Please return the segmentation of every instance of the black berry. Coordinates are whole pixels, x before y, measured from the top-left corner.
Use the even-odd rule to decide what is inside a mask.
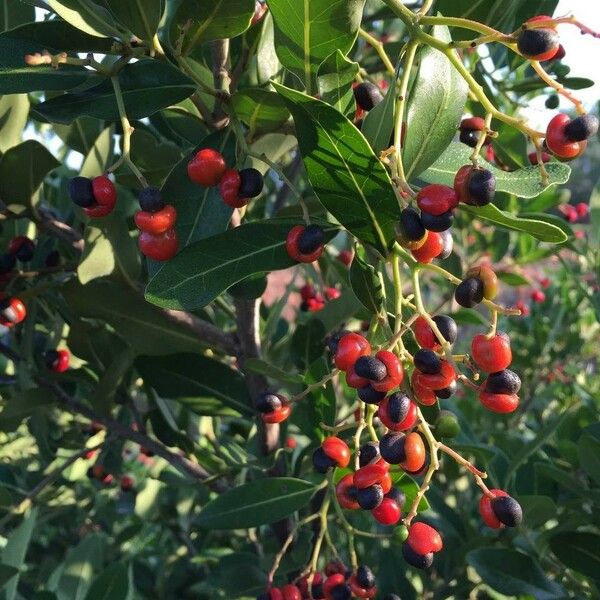
[[[505,394],[517,394],[521,386],[521,381],[518,375],[513,371],[509,369],[505,369],[488,375],[485,385],[485,391],[490,393]]]
[[[579,142],[588,139],[598,131],[599,121],[597,117],[591,114],[587,114],[578,117],[570,121],[564,128],[564,133],[567,140],[574,142]]]
[[[421,240],[425,234],[425,228],[417,211],[411,208],[406,208],[401,212],[400,219],[400,223],[402,231],[408,240],[413,241]]]
[[[395,392],[388,398],[388,417],[395,423],[401,423],[406,417],[410,408],[411,402],[410,398],[405,394],[401,392]]]
[[[460,305],[467,308],[472,308],[481,302],[483,298],[484,288],[483,282],[478,277],[468,277],[458,285],[455,291],[455,300]]]
[[[165,206],[159,189],[155,187],[146,187],[140,191],[138,199],[141,209],[144,211],[152,213],[162,210]]]
[[[470,147],[475,148],[477,145],[481,133],[479,130],[467,129],[461,129],[460,131],[459,138],[460,142],[464,143]]]
[[[354,366],[354,370],[357,375],[373,381],[382,381],[387,375],[387,370],[383,362],[372,356],[361,356],[356,362]]]
[[[432,565],[433,561],[433,553],[431,552],[425,555],[421,555],[415,552],[406,541],[402,546],[402,553],[405,560],[408,564],[416,568],[421,569],[427,569]]]
[[[372,510],[380,505],[384,496],[381,485],[375,485],[357,490],[356,499],[361,508],[365,510]]]
[[[56,361],[59,357],[59,353],[55,350],[49,350],[44,353],[44,363],[45,365],[48,369],[52,369]]]
[[[262,174],[257,170],[253,168],[247,168],[239,171],[240,179],[240,185],[238,195],[242,198],[253,198],[259,195],[262,191],[264,184],[264,180]]]
[[[368,404],[377,404],[385,398],[386,393],[375,390],[370,384],[363,387],[358,390],[358,395],[360,400]]]
[[[49,252],[46,257],[45,262],[46,267],[55,267],[59,265],[60,263],[60,253],[56,250],[52,250],[54,251]]]
[[[441,360],[436,353],[429,349],[421,348],[414,354],[414,366],[421,372],[427,374],[439,374],[442,366]]]
[[[383,100],[383,96],[380,89],[374,84],[370,82],[362,82],[354,88],[354,95],[357,105],[364,110],[369,111]]]
[[[270,413],[281,408],[282,404],[281,399],[277,395],[269,393],[264,393],[257,399],[256,404],[256,410],[262,413]]]
[[[337,348],[339,341],[342,337],[351,332],[348,330],[342,330],[337,332],[336,332],[331,335],[327,338],[327,345],[330,351],[334,356],[337,351]]]
[[[391,498],[401,508],[403,507],[406,501],[406,496],[402,491],[397,488],[391,488],[389,492],[384,497]]]
[[[373,573],[369,567],[365,565],[362,565],[358,567],[356,574],[356,581],[362,588],[366,589],[370,589],[375,586],[376,581]]]
[[[378,461],[381,457],[379,445],[377,442],[371,441],[364,444],[359,450],[359,463],[361,467],[371,464]]]
[[[513,498],[509,496],[493,498],[491,502],[492,509],[498,520],[508,527],[517,527],[522,521],[522,509],[519,503]]]
[[[557,32],[552,29],[542,28],[526,29],[519,34],[517,41],[517,46],[521,54],[527,58],[533,58],[546,53],[552,50],[552,48],[557,48],[559,44],[559,36]]]
[[[301,254],[310,254],[323,245],[325,238],[323,229],[317,225],[308,225],[301,234],[298,240],[298,249]]]
[[[324,451],[320,446],[313,453],[312,458],[312,462],[314,467],[317,472],[324,474],[328,472],[332,468],[336,466],[336,461],[327,456]]]
[[[435,390],[435,394],[437,398],[443,399],[447,399],[451,397],[456,393],[457,387],[456,381],[453,381],[450,385],[445,388],[439,389],[440,390]]]
[[[381,437],[379,446],[382,458],[390,464],[398,465],[406,459],[404,445],[406,436],[402,433],[390,432]]]
[[[70,180],[68,186],[68,192],[71,199],[76,205],[86,208],[94,206],[96,203],[93,192],[92,181],[87,178],[78,176]]]
[[[331,600],[351,600],[352,596],[350,587],[346,584],[342,584],[333,588],[330,593]]]
[[[453,210],[449,210],[439,215],[433,215],[426,212],[421,212],[421,219],[422,223],[427,230],[437,232],[447,231],[452,225],[454,219]]]
[[[450,317],[446,315],[436,315],[433,319],[444,339],[452,345],[456,340],[458,335],[458,330],[456,322]]]
[[[494,198],[496,186],[496,179],[492,172],[486,169],[477,169],[473,170],[469,179],[468,188],[470,203],[477,206],[483,206],[489,204]]]

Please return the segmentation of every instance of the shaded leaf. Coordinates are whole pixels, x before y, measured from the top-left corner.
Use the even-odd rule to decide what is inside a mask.
[[[290,117],[289,113],[282,98],[278,94],[259,88],[250,88],[235,93],[231,100],[236,115],[250,128],[249,137],[253,137],[256,133],[275,131]]]
[[[151,42],[158,28],[164,8],[164,4],[163,0],[104,0],[104,4],[110,11],[118,22],[139,38],[146,41]]]
[[[110,565],[95,579],[84,600],[127,600],[129,596],[129,579],[127,567],[123,564],[119,563],[115,563]]]
[[[318,74],[318,87],[321,99],[331,105],[339,112],[350,117],[356,109],[356,105],[353,92],[352,85],[359,70],[359,65],[355,62],[347,59],[341,51],[338,49],[324,60],[319,67]]]
[[[600,568],[600,557],[598,553],[598,548],[600,548],[600,536],[594,533],[588,532],[567,531],[558,533],[552,536],[550,540],[550,547],[555,555],[568,567],[588,577],[597,578]]]

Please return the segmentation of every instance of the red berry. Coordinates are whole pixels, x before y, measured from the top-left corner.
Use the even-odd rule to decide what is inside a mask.
[[[492,373],[506,369],[510,364],[512,360],[512,355],[509,337],[504,333],[500,332],[488,338],[485,334],[478,334],[473,338],[471,346],[471,356],[478,367],[484,371]]]
[[[550,150],[558,157],[567,159],[577,157],[584,151],[587,144],[585,140],[580,142],[569,141],[566,136],[565,128],[572,119],[566,114],[562,113],[555,116],[548,124],[546,132],[546,144]]]
[[[444,248],[444,242],[441,233],[429,231],[423,245],[416,249],[411,250],[414,257],[421,263],[429,263],[443,252]]]
[[[300,590],[296,585],[290,584],[285,584],[281,589],[282,596],[283,600],[302,600],[302,596]]]
[[[405,439],[404,446],[405,460],[400,464],[405,471],[413,472],[417,472],[424,466],[426,459],[426,449],[422,438],[417,432],[410,432]]]
[[[339,467],[343,468],[347,467],[350,461],[350,450],[347,444],[340,438],[334,436],[327,438],[323,441],[321,446],[326,455],[337,463]]]
[[[371,386],[376,390],[382,392],[387,392],[399,386],[402,382],[404,374],[402,366],[397,356],[391,352],[386,350],[381,350],[376,353],[375,357],[385,365],[387,372],[386,377],[380,381],[371,381]]]
[[[357,488],[362,489],[370,487],[375,484],[379,484],[387,473],[387,468],[382,465],[375,463],[359,468],[354,474],[354,484]]]
[[[35,248],[35,242],[26,236],[17,236],[10,240],[8,247],[8,253],[15,256],[19,260],[23,262],[28,262],[32,259]]]
[[[551,280],[548,278],[543,278],[539,280],[540,285],[544,288],[547,289],[551,284]]]
[[[425,523],[417,522],[411,525],[407,542],[416,553],[421,555],[425,555],[431,552],[439,552],[443,547],[443,543],[441,537],[436,529]]]
[[[65,372],[69,367],[69,358],[70,358],[68,350],[63,349],[55,351],[58,353],[54,361],[52,366],[52,370],[58,373]]]
[[[316,296],[316,290],[313,286],[309,284],[305,284],[299,291],[301,296],[304,301],[307,301]]]
[[[434,405],[437,401],[437,397],[432,389],[426,388],[419,382],[419,373],[416,369],[411,376],[411,386],[415,397],[417,401],[421,404],[425,406],[430,406]]]
[[[484,494],[479,501],[479,512],[484,522],[488,527],[496,529],[504,527],[504,525],[499,521],[494,512],[491,505],[492,499],[498,497],[507,497],[510,495],[502,489],[490,489],[491,496]]]
[[[336,486],[336,496],[339,503],[343,508],[350,510],[356,510],[361,508],[355,498],[350,496],[348,492],[354,485],[353,474],[351,473],[346,475],[340,480]]]
[[[462,131],[464,129],[468,130],[481,131],[487,128],[486,127],[485,121],[483,118],[474,116],[476,117],[472,117],[464,118],[461,122],[459,127]]]
[[[589,205],[583,202],[579,202],[575,207],[577,214],[580,218],[586,217],[588,215],[589,209]]]
[[[501,414],[506,414],[514,412],[518,408],[519,402],[519,397],[515,394],[500,394],[481,391],[479,395],[480,401],[484,407],[493,412]]]
[[[325,288],[325,295],[327,299],[327,300],[332,301],[337,299],[341,297],[341,291],[334,287],[327,287],[329,288]]]
[[[440,372],[436,374],[426,374],[416,369],[413,374],[414,380],[418,385],[430,390],[439,390],[450,386],[456,378],[456,372],[451,364],[447,360],[442,360]]]
[[[204,148],[197,152],[189,163],[187,168],[188,176],[193,182],[205,187],[210,187],[218,184],[226,170],[226,165],[224,157],[216,150],[209,148]]]
[[[130,475],[126,474],[121,477],[120,484],[120,486],[123,491],[127,491],[131,490],[134,486],[135,485],[135,481],[133,477]]]
[[[383,525],[395,525],[401,519],[401,509],[392,498],[384,498],[381,504],[371,511],[376,520]]]
[[[286,440],[286,447],[293,450],[294,449],[297,447],[297,442],[295,438],[291,437],[287,437]]]
[[[286,250],[289,256],[295,261],[303,263],[309,263],[313,262],[319,258],[324,250],[324,245],[321,243],[317,243],[322,235],[322,229],[317,226],[306,226],[299,225],[292,228],[289,232],[286,241]],[[320,237],[315,233],[317,241],[315,244],[311,244],[309,249],[306,253],[301,251],[303,239],[307,231],[316,232],[320,229]]]
[[[113,210],[116,202],[116,188],[110,179],[104,175],[93,178],[92,183],[93,194],[97,205],[87,208],[83,208],[84,212],[90,217],[94,218],[106,216]]]
[[[246,198],[239,198],[239,192],[241,184],[241,177],[239,171],[236,169],[227,169],[224,173],[219,183],[219,188],[220,194],[224,202],[229,206],[233,208],[239,208],[246,205],[250,199]]]
[[[348,386],[355,389],[359,389],[369,385],[370,381],[368,379],[358,376],[355,371],[353,366],[346,371],[346,382]]]
[[[377,592],[377,587],[373,586],[372,588],[368,589],[361,587],[357,580],[356,575],[352,575],[348,581],[348,584],[353,595],[358,598],[367,599],[374,598]]]
[[[432,215],[438,216],[456,207],[458,203],[458,200],[454,188],[439,184],[431,184],[422,188],[417,195],[417,204],[422,211]]]
[[[177,216],[176,209],[171,205],[166,205],[163,209],[153,213],[144,211],[139,211],[135,213],[134,218],[135,224],[141,231],[156,235],[161,234],[174,227]]]
[[[441,348],[434,333],[426,319],[422,316],[419,316],[413,326],[413,333],[418,344],[423,348],[437,350]]]
[[[269,413],[265,413],[261,414],[263,422],[271,424],[276,423],[280,423],[287,419],[291,412],[291,406],[288,404],[283,404],[280,408],[276,410]]]
[[[533,302],[539,303],[543,303],[545,301],[546,297],[543,291],[539,290],[534,290],[531,294],[531,298]]]
[[[267,591],[269,600],[284,600],[284,597],[281,590],[278,588],[271,588],[268,592]]]
[[[323,585],[323,591],[326,598],[331,598],[330,594],[332,590],[336,587],[345,583],[345,575],[341,573],[335,573],[329,576],[328,576]]]
[[[138,238],[138,245],[141,252],[148,257],[158,261],[165,261],[170,259],[177,253],[179,244],[177,234],[174,229],[170,229],[159,235],[154,235],[143,231]]]
[[[352,367],[358,358],[371,353],[371,347],[368,341],[362,336],[355,333],[348,333],[340,338],[334,358],[335,365],[339,369],[346,371]]]
[[[340,262],[346,266],[350,266],[352,262],[354,254],[353,254],[352,250],[346,249],[347,250],[343,250],[338,254],[337,258]]]
[[[523,301],[519,300],[515,305],[515,307],[521,311],[521,316],[525,317],[529,315],[530,311],[529,308]]]
[[[394,422],[389,413],[389,395],[379,404],[378,413],[379,418],[385,426],[394,431],[404,431],[413,427],[418,419],[417,406],[414,402],[410,402],[407,413],[404,419],[398,423]]]
[[[537,165],[538,163],[538,159],[537,154],[536,152],[532,152],[528,154],[528,158],[531,165]],[[541,156],[542,163],[546,163],[550,161],[552,157],[547,153],[542,151]]]
[[[11,298],[2,298],[0,301],[0,325],[7,327],[11,327],[21,322],[25,319],[27,312],[24,304],[19,298],[13,297]]]

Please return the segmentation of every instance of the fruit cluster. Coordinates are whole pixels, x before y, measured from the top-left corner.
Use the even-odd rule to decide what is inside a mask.
[[[72,178],[69,182],[68,187],[68,193],[73,203],[81,207],[87,216],[93,218],[97,218],[106,216],[112,212],[115,206],[117,197],[116,189],[113,183],[106,174],[95,177],[92,179],[80,176]]]
[[[248,204],[251,199],[260,195],[264,186],[264,180],[262,174],[254,168],[248,168],[240,170],[233,168],[228,168],[225,159],[221,153],[211,148],[201,148],[193,157],[188,164],[187,170],[189,179],[200,186],[207,187],[218,186],[221,197],[226,204],[233,208],[240,208]]]
[[[341,295],[340,290],[335,287],[326,287],[323,294],[319,293],[313,285],[309,284],[304,284],[299,291],[302,299],[301,310],[307,312],[317,312],[323,309],[328,301],[337,300]]]
[[[46,368],[57,373],[62,373],[68,370],[70,357],[68,350],[64,349],[57,350],[53,349],[45,352],[43,357]]]
[[[140,191],[138,198],[141,210],[135,213],[134,220],[140,232],[138,239],[138,246],[142,254],[157,261],[165,261],[170,259],[177,253],[179,244],[177,233],[175,228],[177,213],[173,205],[164,203],[160,191],[154,187],[146,187]]]

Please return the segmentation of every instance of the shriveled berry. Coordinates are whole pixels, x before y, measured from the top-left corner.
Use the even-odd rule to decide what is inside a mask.
[[[599,121],[595,115],[587,114],[576,118],[567,123],[564,128],[564,134],[567,140],[571,142],[580,142],[589,138],[598,131]]]
[[[521,381],[518,375],[513,371],[509,369],[503,369],[505,370],[489,374],[483,385],[485,392],[499,394],[515,394],[519,392],[521,385]]]
[[[165,205],[162,199],[161,191],[158,188],[150,186],[142,189],[139,193],[138,200],[142,210],[151,213],[157,212],[163,209]]]
[[[241,181],[239,191],[240,196],[247,198],[253,198],[257,196],[262,192],[264,185],[264,180],[262,174],[257,169],[251,168],[241,169],[239,173]]]
[[[356,579],[359,585],[365,589],[369,589],[373,587],[376,583],[375,578],[373,573],[369,567],[365,565],[360,565],[356,572]]]
[[[373,517],[382,525],[394,525],[399,522],[401,515],[401,510],[400,508],[393,499],[384,497],[380,505],[372,510]]]
[[[381,392],[374,389],[371,384],[366,385],[366,386],[359,388],[358,393],[360,400],[368,404],[378,404],[385,398],[386,394],[385,392]]]
[[[496,296],[498,291],[498,280],[496,275],[490,266],[483,264],[472,268],[467,271],[467,277],[477,277],[483,282],[483,297],[489,300],[493,300]]]
[[[94,196],[91,179],[78,176],[70,180],[68,184],[68,192],[71,199],[75,204],[83,208],[95,206],[96,202]]]
[[[521,31],[517,39],[517,47],[520,53],[525,57],[532,60],[543,61],[553,58],[557,53],[559,45],[559,35],[555,30],[547,28],[538,28],[536,29],[526,29]]]
[[[312,459],[313,466],[317,472],[324,474],[336,466],[336,461],[328,456],[325,452],[321,446],[313,452]]]
[[[396,465],[404,461],[406,457],[404,447],[406,437],[403,433],[395,432],[389,432],[380,439],[379,447],[382,457],[387,463]]]
[[[281,397],[275,394],[271,393],[263,393],[256,399],[255,406],[256,410],[262,413],[267,413],[272,412],[279,409],[282,405],[282,401]]]
[[[423,373],[428,374],[436,374],[440,373],[442,364],[441,360],[437,354],[431,350],[426,348],[420,348],[414,355],[414,366]]]
[[[408,564],[416,568],[421,569],[425,569],[430,568],[433,562],[433,552],[430,552],[424,555],[419,554],[412,549],[408,542],[404,542],[402,546],[402,553],[405,560]]]
[[[513,498],[509,496],[503,496],[501,497],[497,497],[491,500],[491,506],[495,515],[500,522],[509,527],[517,527],[522,521],[522,509],[519,503]]]
[[[449,210],[439,215],[431,215],[425,212],[421,213],[421,222],[428,231],[441,232],[448,230],[452,226],[454,219],[453,210]]]
[[[460,305],[467,308],[472,308],[481,302],[483,299],[484,288],[483,283],[478,277],[466,277],[457,287],[455,291],[455,300]]]
[[[460,432],[460,426],[456,415],[450,411],[446,410],[441,410],[438,415],[435,422],[435,433],[437,438],[452,438],[457,436]]]
[[[367,355],[359,357],[354,366],[354,370],[357,375],[373,381],[381,381],[387,376],[387,370],[383,362],[372,356]]]
[[[365,510],[372,510],[382,503],[384,495],[381,485],[376,484],[369,487],[357,490],[356,499],[361,508]]]
[[[370,82],[366,81],[359,84],[354,87],[353,91],[356,103],[357,103],[358,107],[366,111],[370,111],[383,100],[383,96],[379,87]]]
[[[437,390],[435,390],[435,394],[437,398],[442,399],[448,399],[455,394],[457,389],[457,385],[456,381],[452,381],[450,385],[444,388]]]
[[[371,441],[362,445],[359,451],[359,463],[360,467],[361,467],[377,462],[381,458],[380,449],[380,444],[377,442]]]

